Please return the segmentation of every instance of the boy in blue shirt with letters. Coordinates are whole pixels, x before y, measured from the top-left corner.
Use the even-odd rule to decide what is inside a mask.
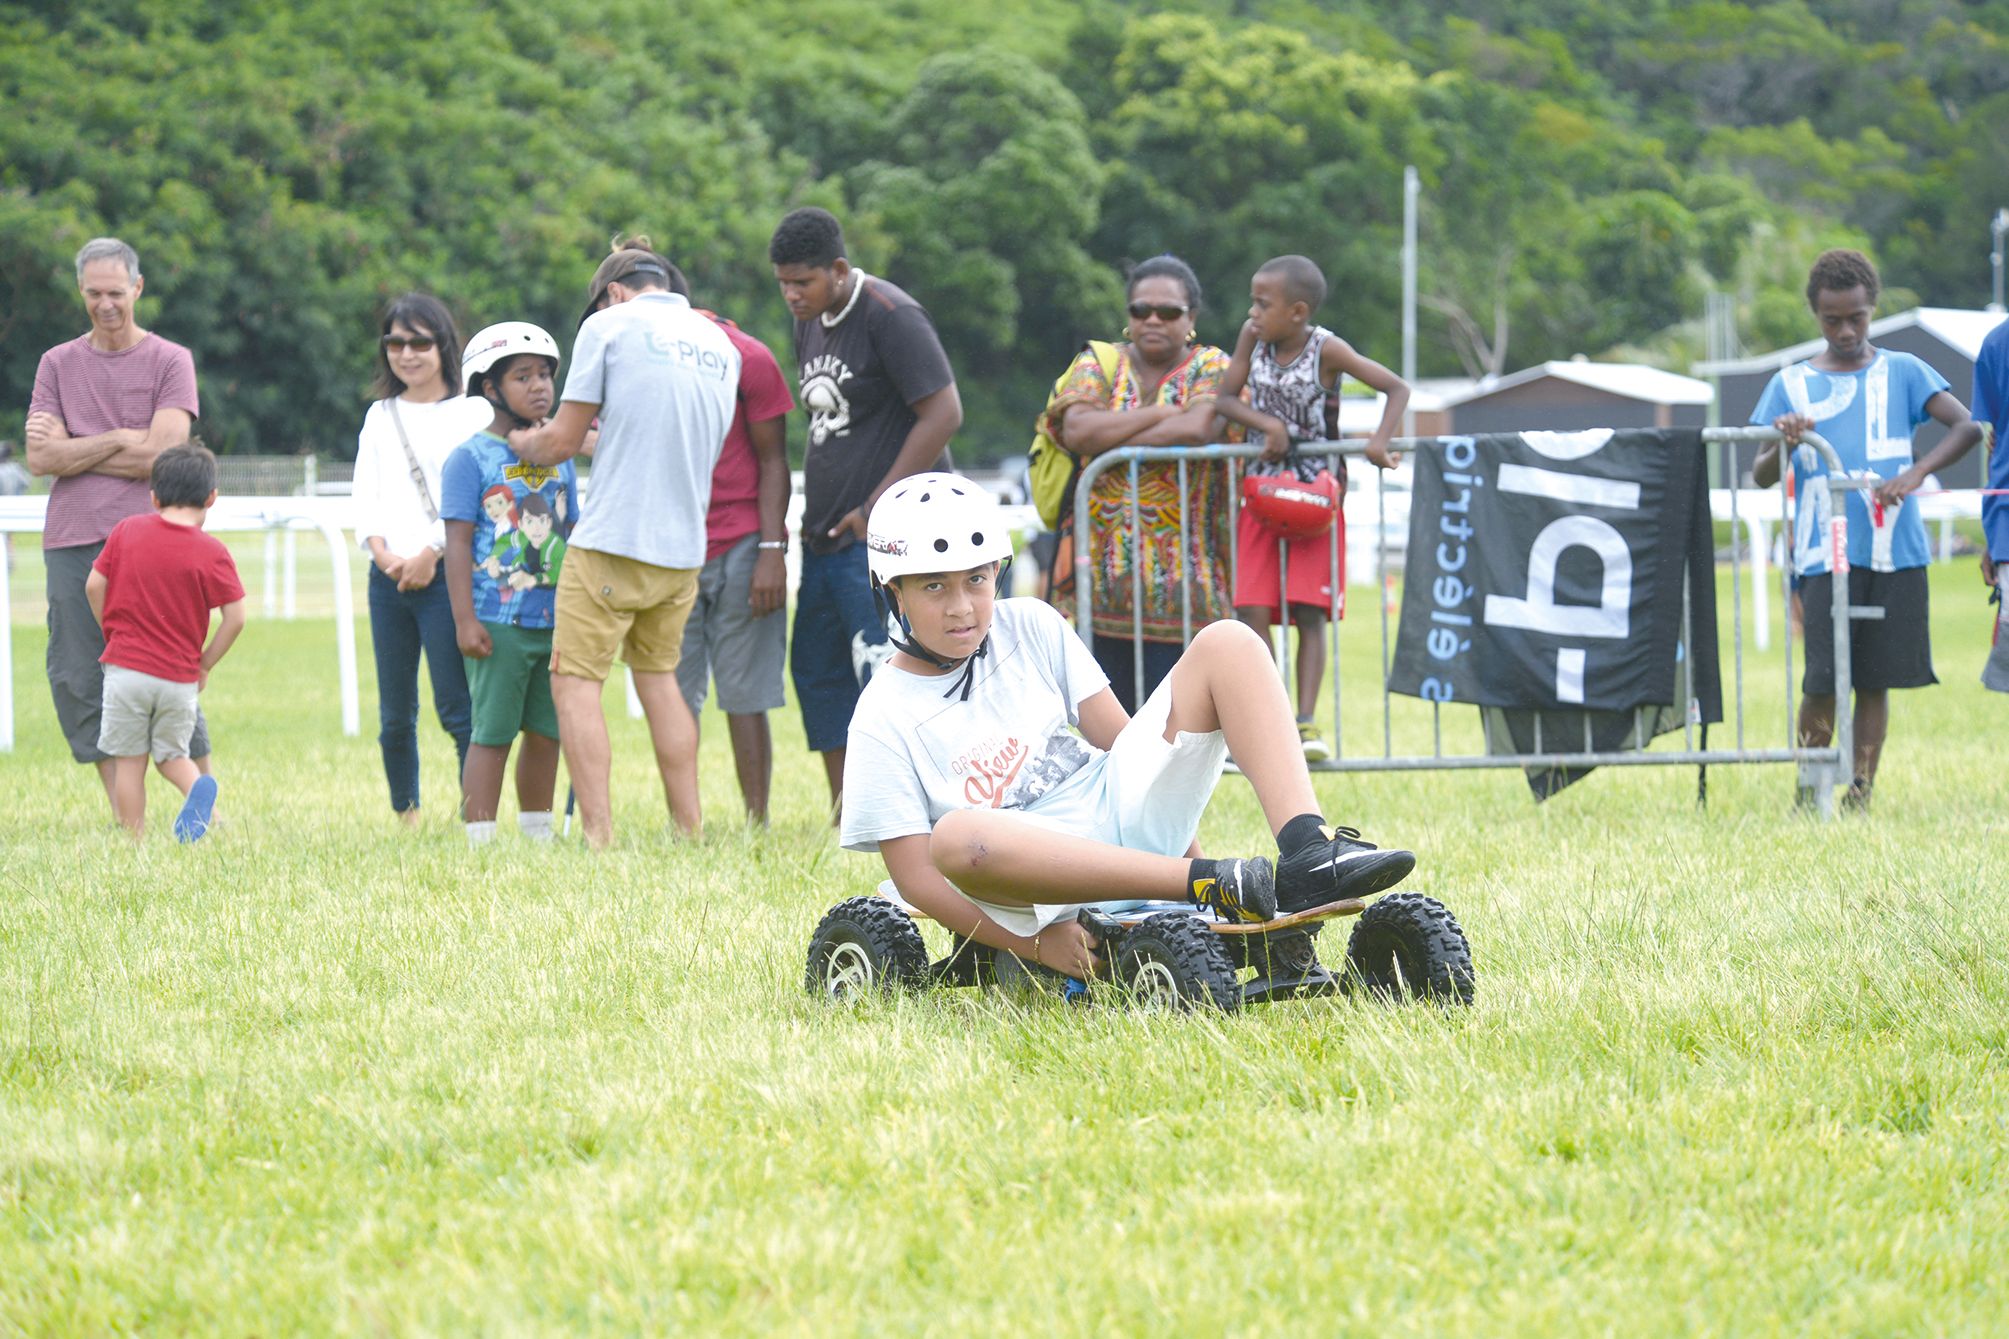
[[[1816,431],[1835,448],[1849,474],[1871,472],[1883,481],[1872,491],[1846,494],[1848,600],[1851,605],[1879,607],[1882,618],[1850,620],[1851,675],[1856,694],[1853,783],[1843,801],[1847,807],[1867,810],[1888,728],[1888,689],[1934,685],[1928,630],[1929,592],[1924,568],[1931,557],[1918,507],[1907,498],[1932,473],[1958,461],[1980,439],[1980,431],[1939,372],[1911,354],[1876,349],[1867,337],[1881,283],[1874,265],[1858,251],[1838,249],[1822,253],[1810,271],[1806,293],[1827,345],[1818,355],[1776,372],[1752,413],[1751,423],[1775,427],[1790,448],[1808,431]],[[1803,747],[1825,747],[1833,737],[1835,680],[1829,539],[1833,502],[1826,484],[1827,466],[1811,448],[1792,450],[1797,502],[1791,553],[1805,611],[1805,667],[1797,730]],[[1781,444],[1772,442],[1759,453],[1752,472],[1760,487],[1770,487],[1781,475]],[[1923,460],[1913,461],[1912,433],[1930,418],[1950,430]]]

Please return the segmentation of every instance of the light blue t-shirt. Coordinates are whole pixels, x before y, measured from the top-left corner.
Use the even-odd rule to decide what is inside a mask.
[[[1806,361],[1781,369],[1771,380],[1750,416],[1753,425],[1767,425],[1788,412],[1806,413],[1815,421],[1816,429],[1836,450],[1847,472],[1872,471],[1883,479],[1894,478],[1913,463],[1913,431],[1928,419],[1925,404],[1949,384],[1936,370],[1911,354],[1878,350],[1870,365],[1853,373],[1822,372]],[[1896,508],[1875,508],[1868,494],[1857,490],[1847,495],[1848,560],[1851,566],[1886,572],[1926,566],[1931,553],[1916,499],[1908,498]],[[1803,576],[1829,571],[1827,546],[1832,507],[1825,462],[1811,446],[1801,446],[1792,457],[1796,503],[1794,534],[1794,569]]]
[[[568,461],[554,467],[530,464],[518,458],[504,441],[483,430],[453,451],[443,465],[439,510],[442,520],[472,522],[473,598],[476,617],[480,622],[546,630],[554,626],[555,588],[570,531],[578,511],[575,467]]]
[[[651,290],[590,316],[578,331],[562,400],[599,405],[600,432],[583,513],[569,542],[573,546],[671,569],[698,569],[703,566],[712,475],[735,411],[741,356],[719,325],[692,310],[683,296]]]

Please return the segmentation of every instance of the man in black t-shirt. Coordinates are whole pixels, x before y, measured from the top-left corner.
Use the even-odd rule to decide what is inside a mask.
[[[803,208],[786,215],[772,237],[769,255],[784,299],[794,317],[794,350],[799,372],[799,400],[810,416],[805,467],[802,561],[790,661],[809,748],[822,753],[834,806],[841,797],[846,736],[871,651],[885,644],[885,629],[871,596],[865,546],[866,518],[881,493],[908,474],[951,468],[946,446],[962,420],[960,399],[946,355],[925,309],[897,287],[849,264],[838,219],[820,208]]]

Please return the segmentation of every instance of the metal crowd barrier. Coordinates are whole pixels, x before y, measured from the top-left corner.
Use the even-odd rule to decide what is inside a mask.
[[[1430,703],[1433,749],[1428,753],[1396,753],[1389,679],[1393,650],[1389,618],[1387,488],[1377,491],[1375,545],[1380,583],[1381,751],[1348,756],[1341,728],[1342,687],[1338,641],[1342,590],[1338,526],[1329,532],[1328,553],[1333,594],[1326,631],[1332,694],[1332,759],[1310,764],[1313,771],[1345,772],[1618,766],[1798,764],[1800,785],[1823,817],[1834,816],[1836,787],[1846,789],[1853,779],[1854,734],[1849,636],[1840,634],[1852,618],[1880,618],[1881,609],[1849,606],[1847,580],[1832,580],[1836,715],[1829,747],[1799,745],[1792,631],[1790,560],[1778,569],[1784,621],[1785,748],[1747,745],[1742,564],[1735,556],[1744,536],[1738,505],[1737,444],[1778,440],[1779,434],[1769,427],[1704,429],[1704,444],[1720,448],[1730,493],[1730,530],[1732,538],[1732,693],[1726,695],[1735,746],[1710,748],[1697,745],[1694,702],[1682,703],[1682,748],[1649,750],[1652,739],[1636,714],[1633,749],[1591,749],[1593,712],[1583,711],[1584,749],[1545,747],[1537,714],[1532,752],[1504,754],[1448,754],[1443,751],[1442,704]],[[1254,459],[1260,446],[1223,444],[1197,448],[1127,447],[1097,455],[1084,462],[1073,500],[1076,619],[1079,634],[1093,645],[1095,577],[1089,546],[1089,496],[1095,481],[1111,469],[1128,468],[1132,552],[1142,549],[1142,526],[1137,494],[1139,466],[1162,462],[1175,464],[1180,498],[1180,552],[1189,551],[1194,464]],[[1825,542],[1846,545],[1846,493],[1874,488],[1878,479],[1848,476],[1833,446],[1811,431],[1800,439],[1826,459],[1836,530]],[[1136,701],[1144,701],[1142,568],[1138,563],[1131,570]],[[1192,573],[1181,574],[1182,639],[1189,642],[1195,629]],[[1366,440],[1350,438],[1322,454],[1336,476],[1339,457],[1362,456]],[[1288,590],[1287,546],[1279,543],[1279,594]],[[1443,438],[1409,438],[1390,443],[1408,451]],[[1229,488],[1231,529],[1241,502],[1238,483]],[[1290,657],[1285,653],[1279,666],[1290,691]],[[1284,628],[1290,627],[1287,605],[1277,611]],[[1685,652],[1689,631],[1684,617],[1681,641]],[[1568,709],[1544,708],[1551,717]]]

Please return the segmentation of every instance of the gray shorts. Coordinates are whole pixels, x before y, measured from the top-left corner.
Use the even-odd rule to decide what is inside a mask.
[[[196,683],[180,683],[118,666],[104,666],[100,736],[96,747],[108,757],[133,757],[150,754],[157,763],[190,756],[190,744],[196,725],[198,688]]]
[[[94,764],[108,759],[99,746],[104,695],[102,657],[105,648],[102,631],[84,593],[93,562],[104,546],[100,543],[44,550],[48,632],[46,669],[59,726],[76,762]],[[186,741],[184,751],[193,758],[206,758],[211,751],[206,723],[198,707],[192,736]],[[128,757],[147,750],[135,749]]]
[[[760,553],[757,534],[749,534],[701,568],[698,597],[686,624],[681,659],[675,672],[681,692],[695,713],[704,705],[708,678],[717,681],[719,709],[731,714],[756,714],[784,706],[782,673],[785,660],[786,615],[783,609],[756,619],[749,607],[751,578]]]
[[[1992,647],[1984,666],[1981,678],[1985,687],[1998,692],[2009,693],[2009,560],[2002,560],[1997,565],[1997,589],[2000,602]]]

